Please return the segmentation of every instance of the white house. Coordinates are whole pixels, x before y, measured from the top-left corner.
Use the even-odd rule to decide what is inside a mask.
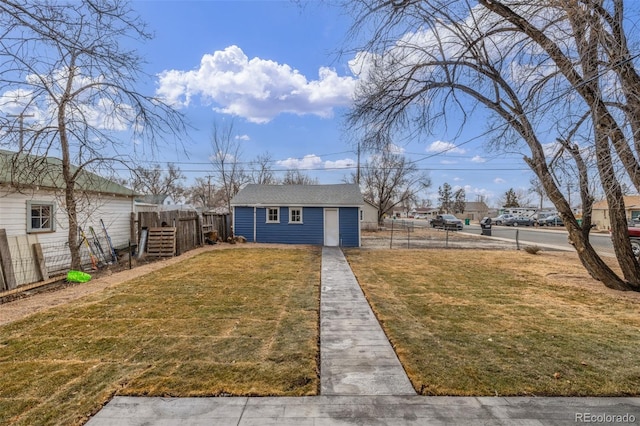
[[[42,158],[0,150],[0,229],[4,229],[8,238],[29,240],[29,245],[36,241],[42,248],[46,266],[50,272],[63,271],[69,267],[70,260],[68,234],[68,223],[61,181],[61,160],[52,157]],[[115,247],[125,246],[129,243],[134,195],[133,190],[89,172],[81,172],[77,180],[78,202],[78,220],[81,228],[90,240],[94,240],[89,228],[92,227],[105,251],[109,248],[107,233]],[[35,160],[38,167],[33,166]],[[18,263],[14,258],[13,263]]]
[[[378,208],[375,204],[368,200],[364,198],[364,204],[360,212],[361,218],[361,230],[377,230],[379,225],[378,222]]]

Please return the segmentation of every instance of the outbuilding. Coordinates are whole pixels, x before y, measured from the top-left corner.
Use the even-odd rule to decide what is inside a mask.
[[[360,247],[360,224],[364,200],[357,184],[313,185],[265,185],[249,184],[240,190],[231,202],[233,217],[233,230],[235,236],[244,236],[248,241],[266,243],[305,244],[331,246]]]

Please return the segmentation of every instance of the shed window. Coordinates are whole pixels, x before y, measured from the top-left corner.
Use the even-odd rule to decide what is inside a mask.
[[[31,233],[44,232],[51,232],[55,231],[55,203],[49,202],[27,201],[27,213],[28,217],[27,224],[27,232]]]
[[[267,208],[267,223],[279,223],[279,208],[277,207],[271,207]]]
[[[290,207],[289,210],[289,223],[302,223],[302,208],[296,207]]]

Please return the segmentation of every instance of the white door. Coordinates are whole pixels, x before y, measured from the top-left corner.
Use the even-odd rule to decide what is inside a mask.
[[[339,246],[339,222],[338,209],[324,209],[324,246]]]

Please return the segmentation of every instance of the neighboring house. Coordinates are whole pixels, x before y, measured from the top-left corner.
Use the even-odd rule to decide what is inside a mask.
[[[465,202],[465,211],[461,214],[457,214],[456,216],[462,219],[468,219],[471,221],[475,221],[479,222],[483,218],[489,216],[489,207],[484,202],[480,201],[481,202]]]
[[[592,222],[598,230],[611,230],[611,225],[608,208],[608,204],[606,200],[602,200],[593,204],[592,211]],[[635,219],[640,219],[640,196],[636,195],[637,196],[623,196],[626,211],[625,209],[627,220],[630,222]]]
[[[428,220],[432,219],[439,214],[439,210],[437,208],[429,207],[417,207],[419,208],[414,208],[409,214],[414,217],[418,216],[419,218],[428,219]]]
[[[195,211],[195,207],[188,204],[177,203],[170,195],[164,194],[158,195],[138,195],[135,199],[135,212],[156,212],[180,210]]]
[[[176,203],[170,195],[166,194],[161,194],[157,195],[144,195],[136,197],[136,202],[161,206],[169,206],[176,205]]]
[[[64,199],[62,192],[61,163],[59,159],[49,157],[45,158],[23,155],[16,158],[16,153],[0,150],[0,229],[4,229],[9,237],[24,238],[31,242],[36,240],[42,247],[47,268],[52,272],[68,269],[70,261],[68,234],[68,223]],[[89,226],[93,227],[103,245],[107,245],[100,221],[102,218],[114,246],[123,246],[129,243],[134,194],[133,190],[89,172],[82,172],[77,180],[76,191],[82,195],[78,197],[78,218],[80,226],[90,239]],[[33,161],[37,162],[37,173],[31,172]],[[30,164],[21,171],[21,164]]]
[[[307,244],[331,246],[360,247],[360,212],[364,205],[363,197],[357,184],[320,185],[262,185],[250,184],[241,189],[231,201],[234,235],[246,237],[248,241],[266,243]]]
[[[364,203],[363,207],[361,211],[361,229],[366,230],[377,230],[379,225],[378,222],[378,208],[375,204],[368,200],[364,199]]]

